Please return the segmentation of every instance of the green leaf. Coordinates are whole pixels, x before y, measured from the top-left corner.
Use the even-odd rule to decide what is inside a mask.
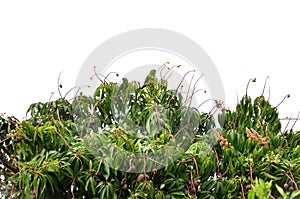
[[[255,191],[253,189],[249,191],[247,199],[255,199]]]
[[[282,197],[286,197],[286,195],[284,191],[281,187],[276,184],[275,183],[276,188],[281,195]]]
[[[292,192],[290,197],[292,198],[290,199],[293,199],[300,195],[300,190],[296,190]]]

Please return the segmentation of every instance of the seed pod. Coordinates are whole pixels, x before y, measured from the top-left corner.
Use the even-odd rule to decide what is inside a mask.
[[[223,140],[220,142],[220,146],[224,146],[224,144],[225,144]]]
[[[139,182],[143,180],[145,180],[149,179],[149,176],[146,174],[141,174],[137,177],[136,181]]]
[[[247,185],[245,189],[247,190],[245,191],[250,191],[252,189],[252,185]]]
[[[155,167],[152,171],[152,172],[154,175],[157,174],[157,169]]]
[[[196,189],[197,188],[193,187],[192,186],[191,191],[193,194],[196,194]]]
[[[127,184],[126,183],[126,178],[123,178],[121,181],[121,185]]]
[[[287,189],[289,185],[286,183],[283,185],[284,189]]]
[[[136,167],[133,165],[129,168],[129,172],[135,172],[136,171]]]
[[[197,187],[200,185],[201,181],[200,179],[196,179],[198,180],[194,180],[194,185]]]
[[[292,192],[294,191],[294,187],[290,186],[292,187],[289,187],[289,191]]]
[[[21,137],[19,136],[16,137],[16,141],[17,143],[21,142]]]
[[[145,188],[146,190],[150,190],[150,187],[148,183],[146,183]]]

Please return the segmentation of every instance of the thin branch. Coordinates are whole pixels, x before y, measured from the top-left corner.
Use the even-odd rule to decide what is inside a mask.
[[[109,72],[105,77],[104,82],[106,82],[106,79],[112,74],[116,74],[116,78],[117,77],[120,75],[116,72]]]
[[[284,175],[293,183],[296,189],[297,190],[298,190],[298,186],[296,182],[295,183],[294,178],[292,173],[289,169],[289,172],[291,176],[289,176],[289,175],[285,173]]]
[[[195,72],[195,70],[191,70],[187,72],[186,72],[182,78],[176,90],[176,94],[177,93],[179,88],[183,82],[183,81],[187,75],[191,72]]]
[[[193,159],[196,169],[196,175],[199,176],[199,172],[197,163],[195,157],[191,158]]]
[[[58,77],[57,84],[58,91],[61,98],[63,98],[62,95],[61,90],[59,90],[63,87],[62,86],[60,82],[60,77],[62,73],[63,72],[60,72]]]
[[[75,86],[73,87],[67,91],[65,95],[64,96],[64,100],[66,98],[69,93],[77,87],[78,86]]]
[[[164,64],[160,65],[160,66],[157,71],[158,72],[160,72],[160,77],[162,77],[161,72],[161,70],[165,67],[166,67],[167,64],[169,64],[169,62],[165,62]]]
[[[241,189],[242,193],[242,197],[240,198],[245,199],[246,199],[243,186],[242,182],[240,182]]]
[[[270,76],[267,76],[264,84],[263,90],[261,96],[265,95],[264,94],[265,89],[267,81],[269,77]]]
[[[163,77],[162,73],[165,68],[170,68],[166,66],[168,65],[166,64],[169,64],[169,62],[167,62],[163,64],[158,70],[160,73],[160,77],[163,78]]]
[[[249,80],[246,87],[246,95],[247,97],[248,88],[251,81],[254,82],[256,82],[256,78],[251,79],[253,78],[249,79]]]
[[[209,101],[215,101],[215,99],[208,99],[204,101],[196,108],[198,109],[199,108],[204,104]]]
[[[292,115],[291,114],[290,118],[289,118],[284,130],[283,133],[286,132],[288,126],[291,120]]]
[[[291,128],[292,130],[299,119],[300,112],[298,112],[297,117],[297,118],[294,122]]]
[[[194,96],[196,88],[196,85],[200,79],[205,75],[203,74],[201,74],[201,75],[196,81],[194,84],[191,96],[189,98],[191,99],[190,102],[189,107],[190,107],[193,96]]]
[[[286,98],[290,98],[290,94],[287,94],[280,102],[277,106],[273,107],[275,108],[279,108],[277,107],[279,106],[284,102]]]
[[[249,168],[250,172],[250,176],[251,186],[253,183],[253,176],[252,165],[250,163]]]
[[[195,74],[193,73],[192,77],[189,84],[188,90],[187,90],[185,102],[186,102],[189,94],[192,82]]]
[[[62,139],[66,146],[67,145],[69,149],[70,147],[70,145],[69,144],[62,135],[58,132],[56,128],[55,129],[55,133]]]
[[[220,170],[219,160],[217,151],[215,147],[213,149],[215,153],[216,163],[217,167],[217,171],[219,175],[221,173]],[[214,130],[216,131],[215,128]]]
[[[175,65],[173,66],[167,71],[163,77],[164,78],[165,78],[167,74],[171,71],[177,66],[177,68],[181,67],[181,65]],[[167,80],[172,74],[172,73],[166,78]]]

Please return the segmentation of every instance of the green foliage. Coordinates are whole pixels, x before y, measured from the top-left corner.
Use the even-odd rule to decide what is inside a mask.
[[[271,193],[272,181],[268,182],[264,182],[263,180],[255,178],[255,183],[252,189],[249,193],[248,195],[248,199],[255,199],[256,196],[259,199],[268,199],[270,197]]]
[[[197,110],[184,104],[180,93],[176,90],[169,90],[166,80],[156,78],[155,71],[151,71],[143,85],[123,79],[121,84],[105,82],[99,85],[92,97],[79,96],[71,102],[61,98],[52,102],[32,104],[28,109],[29,119],[20,121],[13,117],[0,116],[0,152],[1,162],[0,171],[4,178],[1,182],[1,193],[7,198],[146,198],[212,198],[295,198],[299,196],[300,172],[300,133],[291,130],[282,132],[277,110],[262,95],[253,100],[247,95],[242,98],[235,111],[224,110],[218,117],[224,128],[210,128],[213,122],[209,113],[201,113]],[[105,156],[109,149],[113,151],[112,144],[125,151],[142,154],[155,153],[173,141],[184,149],[179,157],[169,159],[168,166],[156,169],[155,162],[146,159],[144,163],[124,158],[115,152],[109,165]],[[170,144],[166,152],[171,156],[176,151]],[[140,170],[139,165],[144,166],[144,172],[134,172]],[[91,146],[103,150],[92,151]],[[98,133],[98,127],[102,127],[102,132]],[[108,166],[114,164],[114,169]]]

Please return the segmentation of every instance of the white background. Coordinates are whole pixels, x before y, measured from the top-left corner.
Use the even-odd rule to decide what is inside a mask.
[[[72,0],[56,1],[0,1],[0,113],[5,111],[9,115],[15,115],[21,119],[25,114],[27,108],[31,103],[39,101],[48,102],[51,92],[56,91],[59,72],[63,71],[61,78],[65,91],[72,87],[81,66],[90,53],[100,44],[111,37],[123,32],[140,28],[162,28],[172,30],[183,34],[195,41],[206,51],[215,64],[222,78],[226,95],[226,105],[233,109],[236,103],[237,94],[240,99],[245,93],[245,88],[248,80],[253,77],[257,77],[257,83],[251,84],[249,92],[253,97],[260,95],[266,76],[270,77],[268,84],[271,88],[271,103],[275,105],[279,103],[286,94],[290,93],[292,97],[279,107],[281,117],[290,116],[296,116],[300,108],[299,68],[300,64],[300,6],[297,1],[243,1],[239,0],[235,1],[195,1],[158,0],[146,1],[137,0],[131,1],[76,1]]]

